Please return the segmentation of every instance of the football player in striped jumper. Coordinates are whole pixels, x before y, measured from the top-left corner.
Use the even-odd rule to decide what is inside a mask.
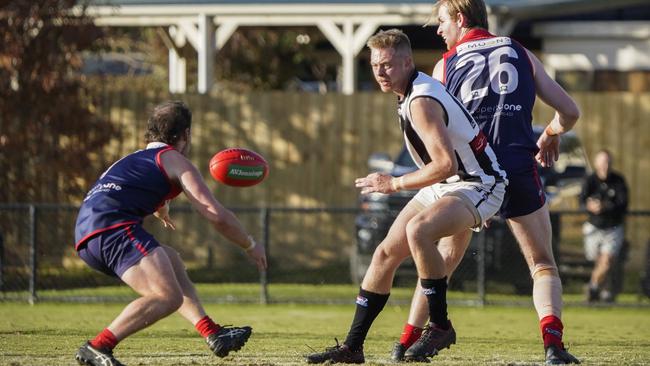
[[[386,174],[374,173],[356,180],[355,184],[365,194],[375,192],[390,193],[405,189],[420,190],[398,215],[385,238],[376,249],[356,299],[356,310],[352,324],[344,343],[307,356],[308,363],[364,363],[363,343],[372,323],[387,302],[396,269],[407,256],[413,257],[424,296],[427,302],[429,325],[422,339],[427,354],[455,343],[456,333],[447,316],[446,293],[447,289],[446,268],[442,257],[437,248],[438,239],[472,228],[479,231],[487,219],[496,213],[501,205],[507,182],[507,178],[485,136],[463,105],[438,81],[415,69],[409,38],[399,29],[378,32],[366,42],[371,51],[371,64],[374,76],[382,91],[395,93],[398,98],[398,115],[406,146],[419,169],[398,178]]]
[[[260,269],[266,268],[265,248],[254,241],[231,211],[222,206],[213,196],[196,168],[188,159],[191,142],[191,112],[183,102],[171,101],[156,106],[148,121],[145,137],[148,147],[123,157],[105,171],[84,198],[76,221],[75,236],[77,253],[90,267],[105,274],[119,278],[140,296],[127,305],[113,321],[93,339],[81,346],[75,357],[79,364],[109,366],[123,365],[113,355],[113,350],[120,341],[176,311],[193,324],[199,334],[204,337],[210,349],[219,357],[225,357],[229,352],[239,350],[247,341],[252,331],[251,327],[224,327],[217,324],[206,314],[178,253],[169,246],[161,244],[142,227],[144,217],[152,214],[161,219],[165,227],[175,228],[169,216],[169,201],[183,192],[199,213],[208,220],[217,231],[237,246],[241,247]]]
[[[439,0],[433,14],[439,22],[437,34],[443,38],[448,50],[434,68],[433,77],[444,83],[447,89],[459,99],[471,113],[490,142],[501,164],[508,174],[509,184],[499,213],[507,222],[528,264],[533,282],[533,301],[538,315],[547,364],[580,363],[577,359],[566,351],[562,341],[563,325],[561,320],[562,300],[562,286],[552,251],[551,240],[552,233],[549,212],[543,187],[537,172],[537,163],[550,167],[559,155],[560,135],[572,129],[579,117],[579,109],[570,96],[546,73],[542,64],[536,56],[510,37],[498,37],[488,32],[487,12],[483,0]],[[408,321],[404,328],[400,342],[394,346],[392,358],[398,360],[403,358],[404,352],[418,337],[426,321],[427,302],[416,288]],[[441,242],[449,277],[461,259],[464,251],[443,250],[447,247],[456,248],[468,247],[472,231],[466,230]],[[532,111],[536,96],[555,110],[555,115],[536,142],[532,129]]]

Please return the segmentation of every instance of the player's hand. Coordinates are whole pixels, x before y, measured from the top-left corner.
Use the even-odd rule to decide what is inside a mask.
[[[166,201],[164,205],[154,213],[154,216],[160,220],[161,220],[165,228],[169,227],[173,230],[177,229],[176,228],[174,223],[171,219],[169,215],[169,201]]]
[[[536,156],[536,160],[540,163],[542,167],[552,167],[554,162],[558,159],[559,155],[560,139],[561,141],[560,135],[556,135],[550,136],[546,133],[542,133],[540,137],[537,142],[537,146],[539,147],[539,151]]]
[[[600,214],[602,210],[602,204],[600,200],[593,198],[587,198],[586,205],[586,209],[593,214]]]
[[[249,257],[257,266],[259,271],[265,271],[267,268],[267,261],[265,249],[264,245],[260,243],[256,243],[253,249],[250,250],[246,250],[246,253]]]
[[[355,181],[355,185],[357,188],[361,188],[361,194],[366,194],[375,192],[386,193],[391,193],[395,192],[391,184],[392,176],[390,175],[379,173],[372,173],[367,176],[363,178],[357,178]]]

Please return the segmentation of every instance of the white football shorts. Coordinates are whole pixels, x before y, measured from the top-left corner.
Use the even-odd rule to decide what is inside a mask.
[[[506,186],[504,182],[499,182],[492,184],[484,184],[480,182],[471,182],[461,181],[450,183],[439,183],[420,189],[418,193],[414,196],[413,200],[420,204],[425,208],[431,205],[442,197],[449,195],[457,196],[462,199],[473,214],[475,219],[475,224],[471,229],[477,232],[481,230],[485,222],[498,212],[503,201]]]

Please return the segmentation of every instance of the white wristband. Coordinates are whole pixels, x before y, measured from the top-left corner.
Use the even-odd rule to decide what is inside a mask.
[[[404,188],[403,185],[403,176],[398,177],[400,178],[391,178],[391,188],[395,191],[399,191]]]
[[[248,238],[250,245],[247,247],[242,249],[246,250],[244,251],[249,251],[253,250],[256,246],[257,244],[253,237],[249,235]]]

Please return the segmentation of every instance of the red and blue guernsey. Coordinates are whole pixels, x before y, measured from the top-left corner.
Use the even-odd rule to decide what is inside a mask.
[[[155,212],[169,200],[180,194],[181,188],[170,180],[160,162],[161,154],[174,148],[168,145],[161,143],[150,143],[146,149],[137,151],[126,156],[116,162],[105,171],[87,194],[82,204],[77,218],[75,230],[75,246],[77,250],[89,239],[101,232],[133,224],[140,224],[145,217]]]
[[[525,48],[509,37],[497,37],[482,29],[473,29],[466,34],[455,47],[444,54],[444,83],[447,89],[463,103],[486,135],[501,164],[509,174],[511,169],[517,170],[523,166],[530,166],[530,157],[535,155],[538,149],[532,128],[532,112],[536,92],[532,65]]]

